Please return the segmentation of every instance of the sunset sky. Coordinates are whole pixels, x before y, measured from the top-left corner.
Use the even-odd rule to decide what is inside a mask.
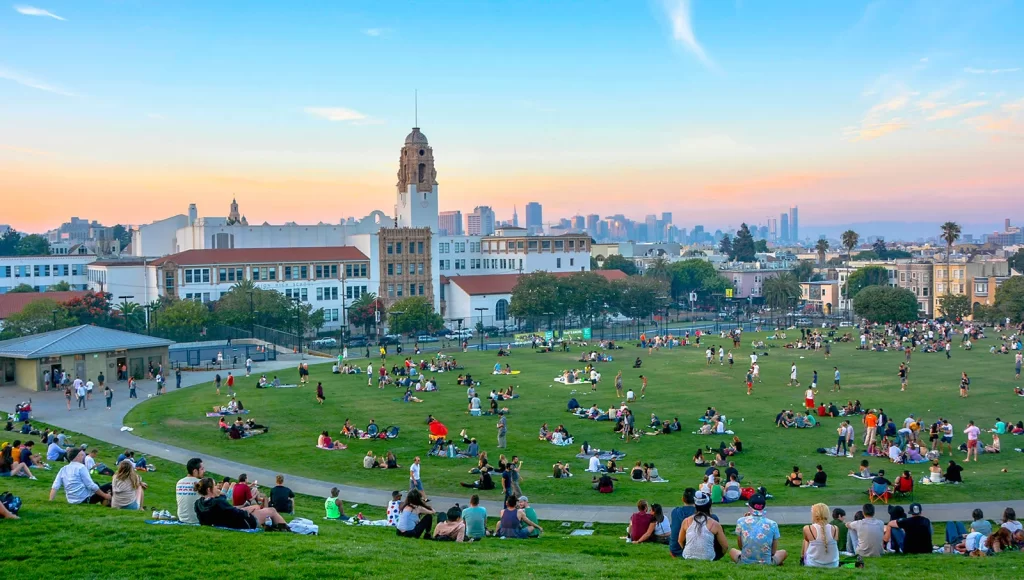
[[[680,226],[724,227],[759,221],[799,203],[802,228],[871,220],[994,222],[1024,214],[1024,7],[1021,1],[876,0],[872,2],[747,0],[522,1],[247,1],[34,0],[0,6],[0,221],[26,231],[44,231],[75,215],[107,223],[149,223],[199,204],[200,215],[224,215],[234,194],[251,223],[329,221],[393,208],[399,149],[414,120],[413,90],[419,91],[419,123],[434,149],[443,210],[492,205],[502,220],[529,201],[542,201],[546,220],[581,213],[643,215],[670,210]]]

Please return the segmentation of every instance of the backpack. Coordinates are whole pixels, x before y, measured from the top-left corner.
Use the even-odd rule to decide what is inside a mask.
[[[15,515],[17,515],[23,502],[20,497],[14,495],[8,491],[6,491],[0,495],[0,501],[8,511]]]

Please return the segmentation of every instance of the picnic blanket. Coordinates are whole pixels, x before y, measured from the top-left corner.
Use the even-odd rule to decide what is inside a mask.
[[[228,416],[240,414],[248,414],[250,410],[246,409],[241,411],[239,411],[208,412],[207,412],[205,417],[215,417]]]
[[[347,449],[347,446],[344,446],[344,445],[340,448],[337,447],[329,448],[317,445],[315,446],[317,449],[333,451],[336,450],[342,450]]]
[[[271,384],[267,384],[267,388],[296,388],[300,385],[294,384],[284,384],[276,386],[276,387]]]
[[[599,460],[605,461],[614,459],[615,460],[620,460],[626,457],[626,453],[601,452],[596,454],[588,454],[580,453],[575,456],[579,459],[584,459],[589,460],[592,456],[596,455]]]
[[[201,527],[197,524],[190,524],[174,520],[156,520],[149,519],[144,520],[146,524],[157,525],[176,525],[194,527]],[[251,529],[240,529],[212,526],[215,529],[247,533],[258,533],[263,532],[263,528]]]
[[[868,480],[868,481],[872,480],[874,476],[867,476],[869,477],[862,476],[856,473],[851,473],[847,476],[862,480]]]
[[[518,375],[522,372],[519,370],[513,370],[509,372],[499,371],[495,371],[491,373],[494,375]]]

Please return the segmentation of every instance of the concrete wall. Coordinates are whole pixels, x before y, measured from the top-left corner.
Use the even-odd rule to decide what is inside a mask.
[[[55,359],[33,359],[29,360],[17,359],[15,369],[17,386],[40,392],[43,388],[43,373],[54,365],[59,365],[68,372],[73,380],[79,372],[79,367],[84,367],[84,371],[80,378],[96,382],[101,371],[104,375],[107,383],[116,383],[117,360],[124,357],[131,371],[141,369],[141,373],[136,373],[138,378],[145,378],[145,370],[152,357],[153,365],[162,364],[166,374],[168,367],[168,347],[157,347],[146,349],[134,349],[121,354],[103,352],[83,354],[78,358],[74,355],[64,355]]]

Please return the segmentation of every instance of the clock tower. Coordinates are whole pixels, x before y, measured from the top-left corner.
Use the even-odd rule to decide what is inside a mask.
[[[400,154],[400,165],[398,173],[396,209],[397,226],[416,228],[428,227],[434,232],[438,227],[438,187],[432,149],[429,145],[426,136],[415,126],[406,138]]]

